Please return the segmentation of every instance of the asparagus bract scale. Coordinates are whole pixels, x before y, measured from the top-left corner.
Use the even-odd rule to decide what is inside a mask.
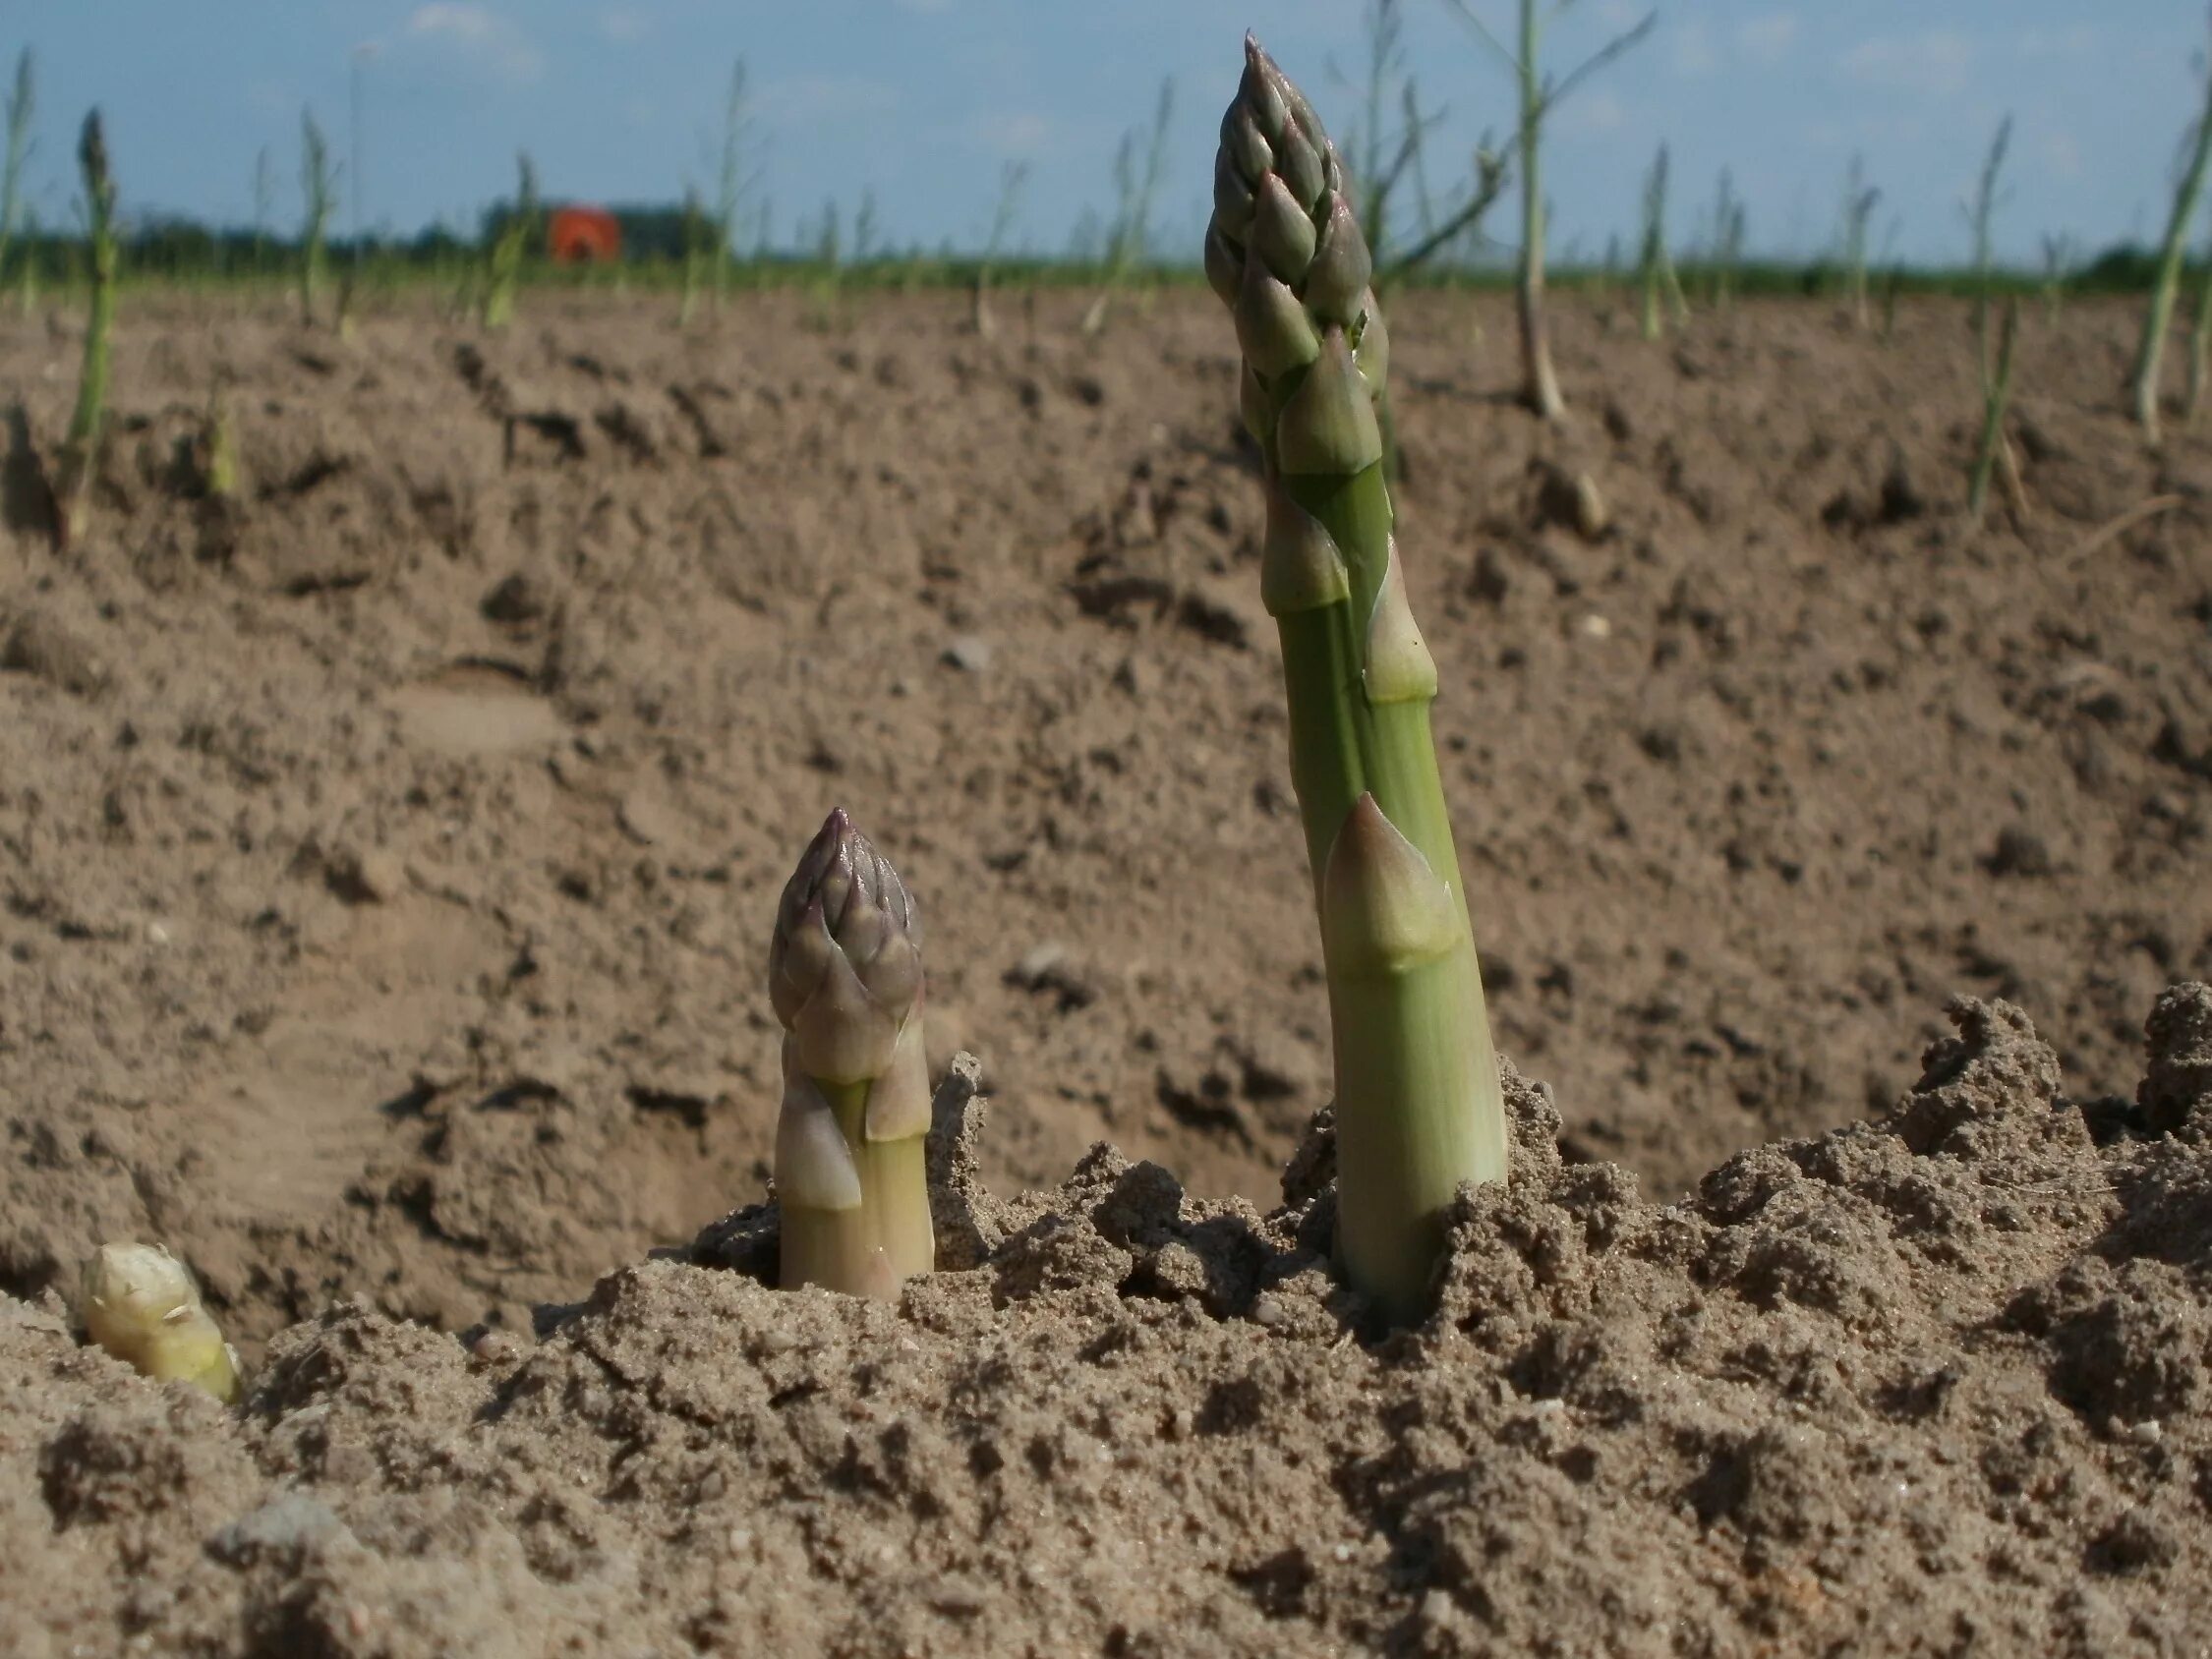
[[[769,963],[771,999],[786,1032],[783,1056],[785,1090],[775,1151],[775,1180],[782,1221],[782,1282],[787,1289],[813,1285],[853,1294],[892,1298],[904,1279],[931,1271],[935,1253],[924,1156],[931,1103],[923,1042],[920,912],[895,870],[841,810],[832,812],[782,895]]]
[[[1377,406],[1385,393],[1388,336],[1369,282],[1371,265],[1337,153],[1306,99],[1249,35],[1245,74],[1222,124],[1204,263],[1212,286],[1231,311],[1244,360],[1242,410],[1264,455],[1267,493],[1261,596],[1280,628],[1290,718],[1291,762],[1319,915],[1334,1038],[1339,1181],[1338,1257],[1346,1275],[1398,1321],[1418,1315],[1443,1236],[1443,1213],[1460,1182],[1503,1179],[1507,1166],[1503,1111],[1469,915],[1429,726],[1437,672],[1410,609],[1396,548]]]

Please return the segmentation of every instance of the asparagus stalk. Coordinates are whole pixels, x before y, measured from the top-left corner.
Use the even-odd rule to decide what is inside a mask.
[[[1978,177],[1977,188],[1968,212],[1973,241],[1973,257],[1976,288],[1973,317],[1979,378],[1986,401],[1992,389],[1995,367],[1993,327],[1996,281],[1993,229],[1995,212],[2000,200],[2000,182],[2009,143],[2012,118],[2008,114],[2000,122]]]
[[[831,813],[783,892],[771,947],[769,973],[772,1003],[786,1032],[783,1053],[785,1089],[775,1150],[775,1180],[782,1221],[782,1283],[786,1289],[811,1286],[889,1300],[906,1278],[932,1271],[935,1247],[923,1156],[931,1102],[923,1044],[920,912],[895,871],[841,808]]]
[[[682,243],[681,280],[678,319],[678,328],[688,328],[695,314],[702,268],[706,261],[709,242],[709,223],[702,209],[695,190],[687,188],[681,219]]]
[[[712,256],[712,289],[714,314],[719,317],[727,299],[730,264],[738,229],[739,212],[751,184],[746,169],[752,127],[747,96],[747,68],[741,56],[734,62],[726,98],[718,173],[716,204],[711,224],[714,236]]]
[[[160,1244],[116,1243],[102,1246],[84,1271],[81,1311],[89,1338],[101,1348],[154,1381],[187,1381],[227,1403],[237,1400],[239,1381],[235,1355],[206,1310],[189,1271]]]
[[[204,453],[204,479],[206,497],[217,502],[236,504],[240,487],[238,452],[227,403],[219,386],[211,390],[203,426]]]
[[[37,300],[38,267],[41,251],[41,225],[35,209],[27,209],[24,218],[24,245],[19,262],[18,281],[18,306],[21,315],[28,317],[33,314]]]
[[[2212,154],[2212,63],[2205,70],[2205,105],[2192,129],[2187,160],[2176,187],[2131,377],[2134,416],[2151,443],[2159,442],[2161,418],[2160,375],[2163,353],[2180,282],[2188,228]]]
[[[2197,302],[2189,331],[2189,351],[2183,410],[2183,428],[2193,429],[2199,413],[2207,378],[2208,362],[2212,362],[2212,255],[2208,255],[2205,270],[2200,278]]]
[[[480,323],[487,329],[502,329],[512,321],[517,289],[528,244],[536,229],[538,202],[535,169],[527,153],[518,156],[518,186],[516,200],[490,250]]]
[[[99,447],[104,434],[111,330],[115,310],[119,253],[113,224],[116,194],[97,109],[88,113],[81,133],[79,155],[87,218],[90,273],[88,315],[78,396],[62,453],[62,486],[57,492],[61,511],[60,532],[64,544],[78,540],[88,512],[92,478],[97,470]]]
[[[1021,191],[1027,177],[1028,163],[1011,160],[1002,166],[999,196],[989,236],[977,267],[971,294],[971,322],[974,332],[986,339],[992,338],[997,330],[988,299],[995,263],[1001,254],[1018,212]]]
[[[1989,484],[2007,444],[2004,426],[2013,380],[2014,352],[2018,319],[2018,306],[2015,298],[2006,302],[1994,358],[1985,361],[1983,371],[1983,417],[1976,460],[1969,481],[1968,515],[1970,526],[1977,531],[1984,521]]]
[[[300,175],[304,212],[301,237],[300,294],[303,323],[310,327],[315,325],[317,304],[325,265],[326,228],[336,200],[336,168],[329,158],[327,143],[310,109],[302,115],[302,153]]]
[[[1111,309],[1148,252],[1151,213],[1165,176],[1168,135],[1172,119],[1174,87],[1172,80],[1162,82],[1142,167],[1137,166],[1137,132],[1126,133],[1117,153],[1114,170],[1119,207],[1110,233],[1103,286],[1080,319],[1080,333],[1088,339],[1103,332]]]
[[[2074,246],[2071,238],[2064,233],[2057,235],[2046,235],[2041,238],[2044,271],[2041,287],[2047,320],[2056,321],[2059,315],[2066,285],[2073,262]]]
[[[5,157],[0,159],[0,274],[4,272],[23,207],[22,179],[31,149],[29,128],[36,103],[32,54],[27,46],[19,53],[12,88],[5,104]],[[26,260],[34,257],[27,248]]]
[[[1643,227],[1639,268],[1641,300],[1640,332],[1645,341],[1659,339],[1663,329],[1661,302],[1667,254],[1664,229],[1665,198],[1669,164],[1667,145],[1660,144],[1645,183]]]
[[[1745,236],[1746,216],[1743,201],[1734,194],[1731,171],[1724,169],[1720,173],[1714,220],[1711,294],[1716,309],[1724,313],[1731,308]]]
[[[252,267],[257,278],[263,273],[276,197],[275,176],[268,147],[264,145],[258,151],[252,184],[255,210],[253,227]]]
[[[1448,5],[1514,75],[1519,108],[1517,146],[1521,167],[1522,243],[1517,277],[1517,310],[1523,371],[1522,400],[1545,422],[1562,422],[1567,414],[1552,366],[1545,316],[1545,229],[1548,207],[1542,182],[1540,147],[1543,123],[1573,87],[1647,37],[1659,19],[1656,11],[1612,38],[1564,77],[1555,80],[1543,72],[1540,54],[1543,25],[1566,7],[1543,7],[1540,0],[1519,0],[1517,43],[1512,49],[1487,28],[1466,0],[1447,0]]]
[[[1418,1316],[1443,1240],[1443,1214],[1461,1182],[1502,1179],[1507,1166],[1504,1118],[1469,915],[1428,722],[1437,673],[1410,610],[1396,552],[1376,407],[1385,392],[1388,336],[1369,285],[1370,257],[1346,193],[1343,164],[1304,96],[1248,34],[1244,78],[1223,121],[1205,260],[1209,281],[1232,312],[1244,361],[1242,409],[1264,455],[1267,511],[1260,588],[1282,636],[1292,761],[1317,907],[1334,1034],[1339,1164],[1338,1260],[1349,1278],[1397,1322]]]
[[[1546,202],[1543,193],[1540,166],[1541,128],[1551,96],[1540,80],[1539,53],[1541,27],[1538,0],[1520,0],[1518,55],[1515,70],[1519,108],[1523,234],[1516,288],[1517,317],[1523,369],[1523,399],[1540,418],[1550,423],[1562,420],[1566,412],[1550,354],[1545,306],[1545,257]]]
[[[1865,183],[1863,157],[1854,154],[1850,162],[1842,207],[1842,251],[1848,296],[1854,323],[1863,332],[1873,326],[1869,299],[1868,260],[1868,232],[1872,214],[1880,200],[1880,190]]]

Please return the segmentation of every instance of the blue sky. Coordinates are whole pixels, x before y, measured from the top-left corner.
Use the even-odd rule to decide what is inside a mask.
[[[279,183],[278,218],[295,220],[299,110],[312,102],[341,155],[347,150],[349,52],[366,45],[363,184],[368,224],[408,232],[445,216],[472,224],[478,207],[511,188],[515,150],[529,149],[551,197],[673,200],[688,179],[711,189],[710,148],[732,60],[750,65],[761,187],[779,242],[835,199],[848,220],[865,186],[892,242],[974,246],[986,235],[1003,162],[1031,166],[1016,241],[1058,252],[1085,212],[1111,210],[1111,154],[1122,131],[1146,119],[1164,76],[1177,86],[1168,187],[1153,219],[1160,246],[1193,249],[1203,223],[1214,128],[1237,74],[1241,29],[1253,27],[1342,137],[1354,123],[1365,36],[1357,0],[24,0],[0,13],[0,53],[35,49],[40,108],[30,185],[46,223],[67,214],[74,125],[94,101],[105,111],[126,206],[249,221],[256,153],[268,145]],[[2178,142],[2199,99],[2192,60],[2206,36],[2202,0],[1658,0],[1658,32],[1560,107],[1546,155],[1556,250],[1601,251],[1609,233],[1632,237],[1641,175],[1661,138],[1674,151],[1676,240],[1689,238],[1722,165],[1734,170],[1755,250],[1806,252],[1833,239],[1845,171],[1855,151],[1884,195],[1873,237],[1919,260],[1959,257],[1966,242],[1959,206],[1999,118],[2016,116],[2008,195],[1998,224],[2000,255],[2032,264],[2045,232],[2068,231],[2090,248],[2158,234]],[[1449,112],[1431,146],[1436,188],[1484,128],[1509,129],[1511,86],[1499,65],[1438,0],[1403,0],[1409,57],[1426,103]],[[1553,27],[1546,57],[1562,69],[1646,7],[1626,0],[1578,0]],[[1502,33],[1514,0],[1469,0]]]

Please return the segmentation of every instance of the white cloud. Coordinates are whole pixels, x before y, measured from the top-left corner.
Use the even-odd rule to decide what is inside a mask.
[[[644,37],[650,30],[650,22],[641,12],[625,9],[612,9],[603,13],[600,20],[601,31],[611,40],[621,43],[634,42]]]
[[[2085,165],[2079,142],[2070,131],[2059,130],[2044,137],[2038,146],[2049,169],[2056,177],[2069,182],[2084,177]]]
[[[1022,159],[1033,155],[1045,147],[1052,134],[1052,123],[1048,117],[1032,111],[1010,111],[977,117],[973,124],[974,139],[988,152],[1010,159]]]
[[[1872,36],[1844,53],[1839,63],[1846,75],[1867,85],[1895,91],[1932,96],[1950,96],[1964,90],[1975,55],[1974,41],[1954,29],[1934,29],[1910,35]]]
[[[516,24],[482,5],[460,0],[437,0],[417,7],[405,24],[408,36],[442,44],[506,78],[519,81],[535,80],[546,70],[545,56]]]
[[[1737,29],[1737,40],[1746,56],[1759,63],[1773,64],[1788,54],[1796,41],[1800,22],[1793,12],[1779,11],[1746,18]]]
[[[2015,48],[2019,55],[2033,59],[2079,56],[2094,50],[2099,42],[2098,30],[2087,25],[2076,25],[2063,29],[2030,28],[2015,40]]]
[[[759,111],[768,119],[805,123],[822,118],[887,114],[897,107],[897,94],[889,85],[857,76],[799,76],[770,84],[760,90]]]
[[[1719,69],[1719,55],[1706,27],[1701,20],[1691,19],[1673,31],[1671,63],[1675,74],[1687,78],[1699,78],[1713,74]]]
[[[1628,112],[1624,104],[1608,90],[1599,87],[1585,90],[1578,88],[1576,96],[1561,102],[1557,114],[1549,118],[1549,125],[1567,134],[1604,134],[1616,131],[1626,123]]]

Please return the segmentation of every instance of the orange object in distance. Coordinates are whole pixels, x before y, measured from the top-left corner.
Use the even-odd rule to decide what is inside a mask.
[[[555,263],[584,263],[611,261],[619,257],[621,247],[620,227],[612,214],[601,208],[586,206],[567,206],[553,211],[548,224],[549,255]]]

